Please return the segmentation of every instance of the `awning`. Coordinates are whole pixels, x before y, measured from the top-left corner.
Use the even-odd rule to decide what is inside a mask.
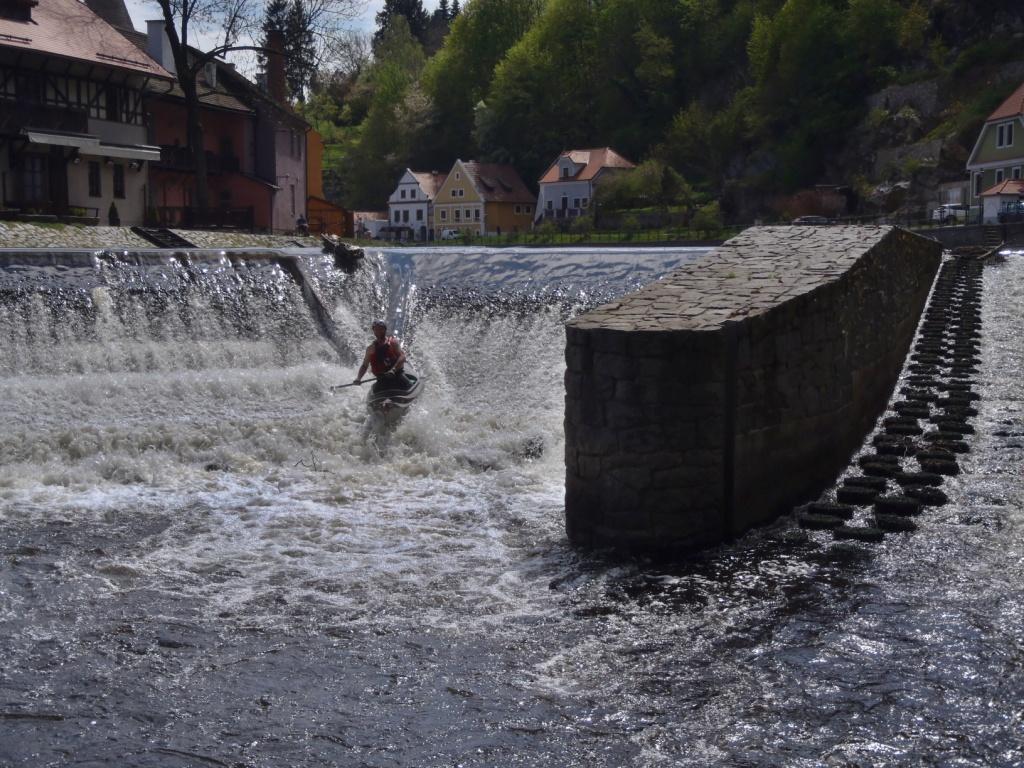
[[[24,131],[29,143],[83,148],[99,145],[99,138],[93,135],[73,133],[55,133],[40,131]]]
[[[84,153],[98,155],[105,157],[155,161],[160,160],[161,154],[159,147],[150,145],[112,145],[99,143],[97,147],[88,147],[83,149]]]
[[[160,148],[152,145],[134,145],[108,144],[101,142],[97,136],[85,134],[25,130],[24,134],[30,143],[78,148],[82,154],[107,158],[118,158],[145,161],[158,161],[161,156]]]

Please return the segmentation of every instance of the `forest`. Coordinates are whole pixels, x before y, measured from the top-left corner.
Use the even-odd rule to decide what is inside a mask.
[[[873,114],[866,99],[886,87],[938,80],[945,107],[934,116],[921,116],[906,141],[939,134],[949,147],[930,169],[930,179],[956,175],[984,117],[1018,84],[991,75],[1022,54],[1019,0],[468,0],[462,4],[444,2],[431,14],[419,0],[387,0],[372,38],[349,37],[333,68],[312,72],[306,86],[293,90],[297,108],[326,139],[325,176],[332,196],[351,208],[380,209],[405,168],[446,171],[456,158],[512,163],[532,186],[562,149],[608,145],[635,161],[662,168],[698,199],[719,200],[726,215],[734,218],[767,210],[771,200],[823,182],[866,188],[881,181],[851,149],[866,126],[883,135],[890,115]],[[887,175],[915,175],[921,167],[887,169]]]

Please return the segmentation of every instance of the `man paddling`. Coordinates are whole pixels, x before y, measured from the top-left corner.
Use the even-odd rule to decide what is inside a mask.
[[[381,387],[408,389],[411,383],[404,373],[405,354],[397,338],[388,335],[386,323],[379,319],[373,321],[371,328],[375,339],[367,348],[362,364],[353,383],[359,385],[368,368],[378,380],[373,389]]]

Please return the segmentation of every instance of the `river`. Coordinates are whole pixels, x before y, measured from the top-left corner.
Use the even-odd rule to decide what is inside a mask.
[[[790,518],[698,557],[671,564],[619,559],[572,549],[563,533],[563,322],[575,312],[656,278],[702,251],[408,249],[372,253],[354,275],[309,252],[290,253],[329,312],[336,340],[326,341],[297,284],[272,256],[69,253],[0,255],[0,637],[0,765],[7,766],[716,766],[1024,765],[1024,494],[1022,490],[1024,358],[1018,328],[1024,309],[1024,253],[985,269],[980,411],[962,474],[945,482],[950,504],[927,511],[916,534],[891,535],[880,545],[837,543],[823,533],[798,538]],[[378,314],[396,326],[425,385],[422,400],[394,430],[380,429],[368,418],[360,389],[329,390],[351,379]]]

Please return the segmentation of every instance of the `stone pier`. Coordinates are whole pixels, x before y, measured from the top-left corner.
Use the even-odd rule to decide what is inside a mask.
[[[566,522],[569,538],[576,543],[638,551],[678,553],[712,545],[768,521],[831,482],[881,414],[901,368],[941,258],[940,244],[893,227],[785,227],[751,228],[699,260],[630,295],[578,317],[567,325],[566,419]]]

